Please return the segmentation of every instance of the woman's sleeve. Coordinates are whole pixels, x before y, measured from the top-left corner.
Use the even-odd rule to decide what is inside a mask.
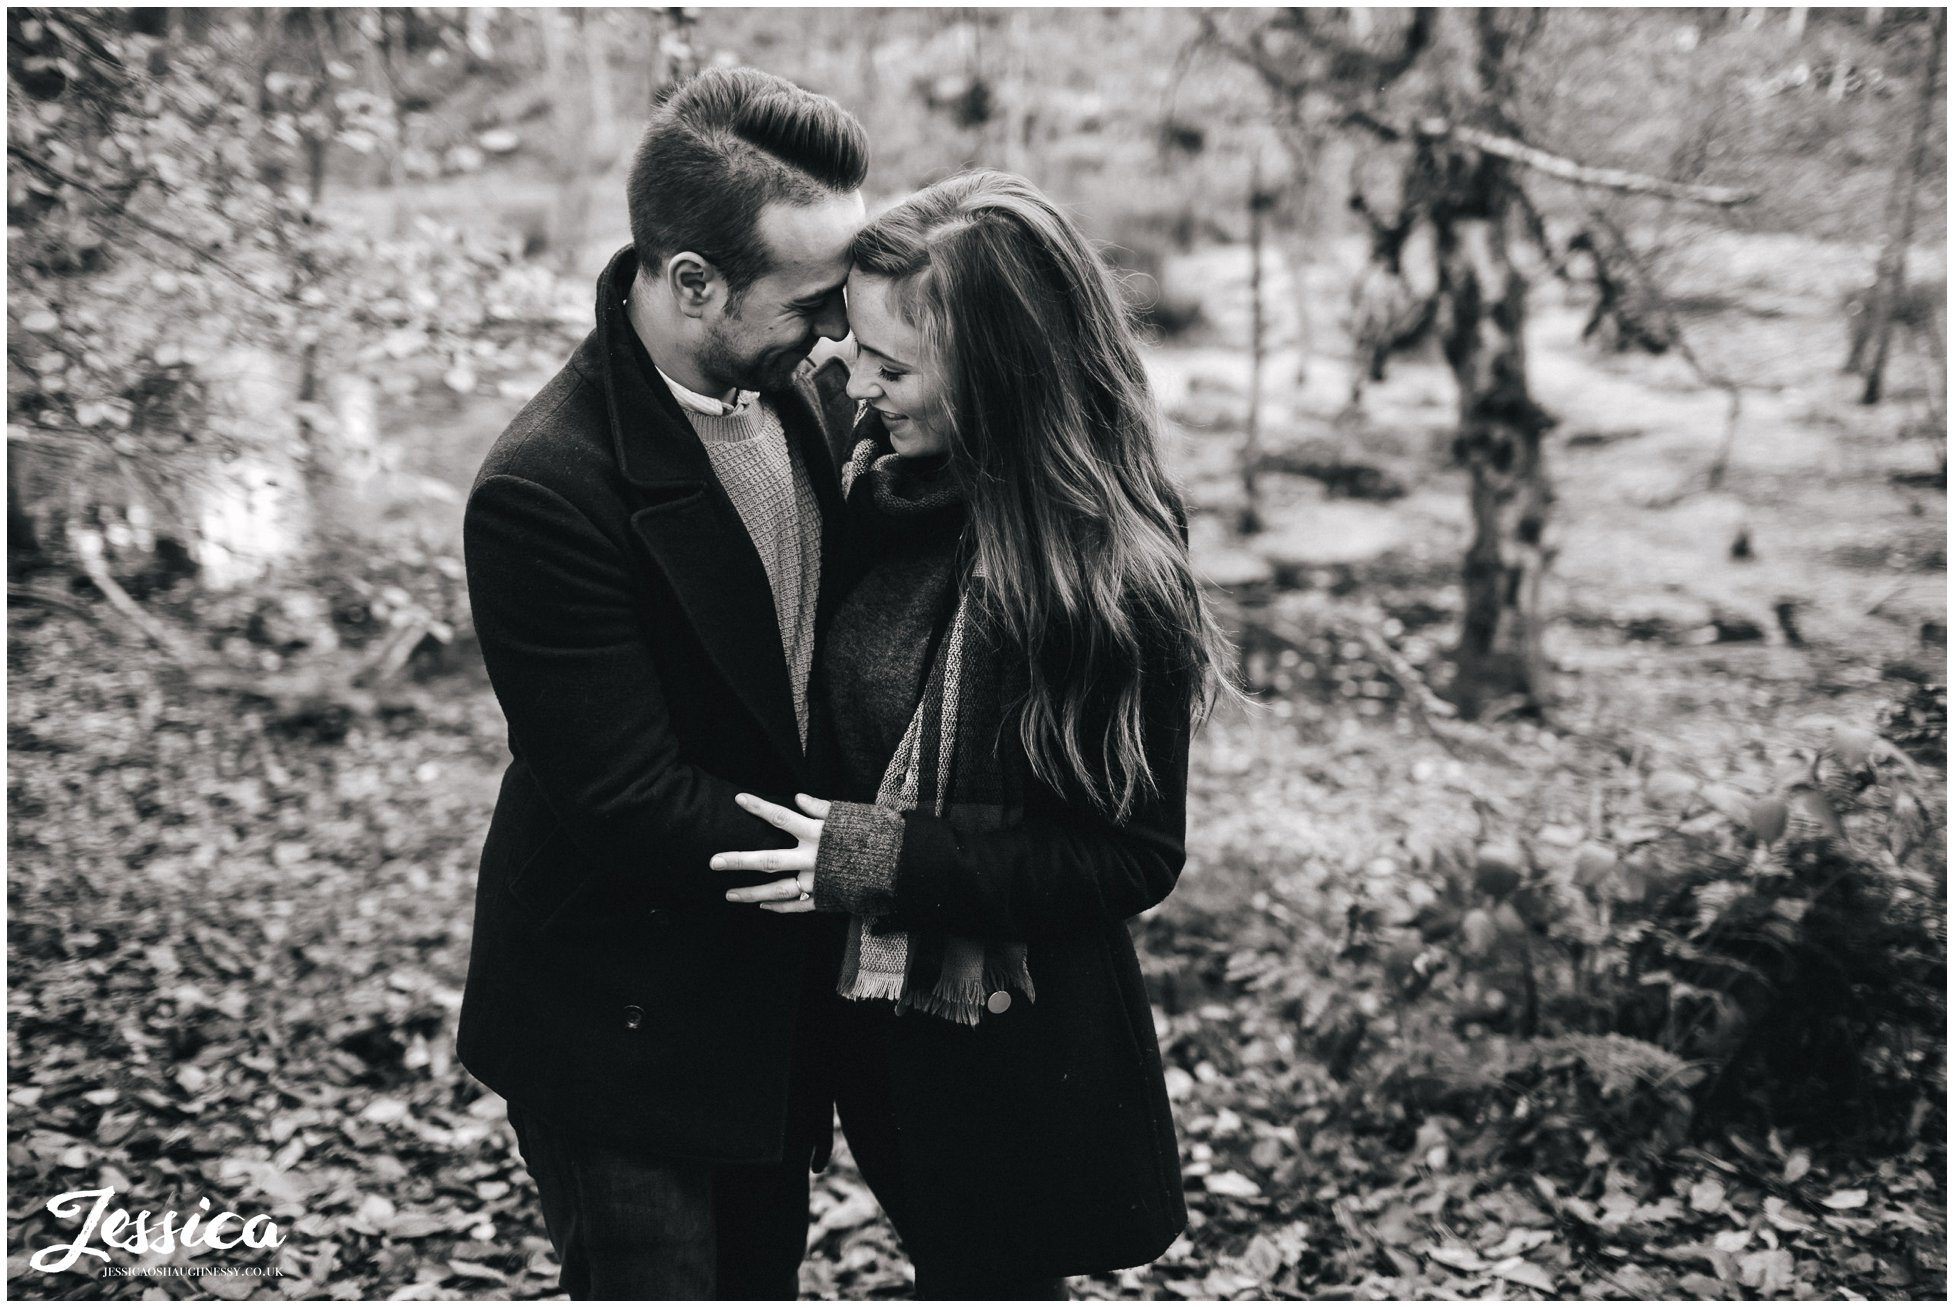
[[[1020,940],[1067,934],[1097,923],[1127,919],[1162,901],[1172,891],[1185,860],[1185,802],[1190,730],[1184,694],[1157,695],[1149,706],[1147,744],[1158,792],[1138,804],[1125,822],[1116,824],[1083,801],[1068,802],[1032,781],[1023,822],[995,830],[975,833],[944,817],[837,802],[828,815],[816,864],[816,905],[885,917],[891,927]]]

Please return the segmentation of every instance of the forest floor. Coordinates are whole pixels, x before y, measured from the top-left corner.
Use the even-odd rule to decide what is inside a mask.
[[[1161,393],[1183,428],[1175,459],[1198,507],[1196,546],[1213,570],[1276,567],[1321,651],[1255,654],[1273,691],[1256,710],[1224,713],[1196,741],[1188,866],[1178,892],[1139,925],[1181,1132],[1193,1226],[1152,1268],[1073,1280],[1087,1298],[1942,1298],[1946,1292],[1944,1139],[1878,1158],[1814,1148],[1777,1133],[1699,1138],[1671,1150],[1592,1147],[1576,1159],[1516,1155],[1473,1120],[1351,1109],[1364,1069],[1321,1039],[1325,1003],[1352,1003],[1375,1018],[1363,1059],[1384,1060],[1425,1021],[1381,992],[1332,995],[1346,916],[1357,901],[1400,890],[1429,858],[1503,821],[1579,837],[1628,775],[1664,761],[1743,785],[1831,721],[1869,722],[1878,706],[1945,672],[1945,501],[1930,441],[1902,430],[1915,401],[1852,406],[1818,291],[1780,283],[1808,262],[1774,251],[1756,276],[1789,307],[1723,314],[1703,330],[1774,360],[1783,375],[1749,395],[1721,487],[1706,488],[1726,403],[1673,360],[1599,356],[1579,343],[1576,311],[1544,295],[1532,342],[1537,391],[1563,419],[1549,447],[1560,543],[1548,641],[1562,698],[1546,722],[1500,721],[1463,752],[1426,729],[1351,642],[1360,615],[1438,649],[1456,624],[1466,494],[1439,449],[1451,402],[1440,370],[1414,360],[1369,394],[1361,420],[1337,416],[1346,364],[1323,355],[1270,421],[1273,448],[1363,458],[1410,489],[1391,503],[1327,498],[1309,477],[1270,478],[1270,540],[1240,543],[1224,532],[1245,365],[1224,341],[1160,351]],[[536,1298],[554,1294],[554,1264],[500,1104],[452,1056],[477,856],[505,756],[497,707],[478,674],[403,684],[360,711],[312,713],[193,681],[78,614],[17,606],[9,613],[10,1264],[14,1297]],[[44,1275],[27,1256],[74,1233],[44,1207],[58,1193],[104,1186],[125,1206],[272,1213],[287,1233],[273,1279]],[[909,1266],[843,1152],[817,1185],[804,1295],[902,1298]],[[520,384],[499,396],[407,413],[417,465],[459,485],[519,401]],[[148,1270],[196,1265],[179,1253],[152,1255]]]

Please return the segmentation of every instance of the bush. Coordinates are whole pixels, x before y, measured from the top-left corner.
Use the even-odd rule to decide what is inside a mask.
[[[1428,1110],[1506,1114],[1508,1134],[1554,1129],[1601,1134],[1616,1143],[1678,1144],[1686,1133],[1745,1123],[1790,1127],[1812,1136],[1886,1143],[1944,1129],[1946,893],[1941,814],[1928,808],[1925,778],[1900,747],[1866,729],[1837,725],[1820,745],[1799,751],[1766,795],[1665,770],[1643,780],[1640,810],[1582,846],[1493,842],[1451,857],[1429,903],[1401,908],[1364,946],[1405,1001],[1443,994],[1458,1044],[1435,1041],[1374,1072],[1395,1093]]]

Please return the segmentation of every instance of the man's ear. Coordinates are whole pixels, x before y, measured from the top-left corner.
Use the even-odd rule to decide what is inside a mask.
[[[664,281],[681,313],[692,318],[702,317],[707,307],[722,292],[722,281],[711,263],[695,252],[681,251],[667,259],[664,269]]]

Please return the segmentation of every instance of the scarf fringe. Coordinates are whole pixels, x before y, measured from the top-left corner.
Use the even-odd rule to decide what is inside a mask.
[[[968,1026],[976,1027],[979,1023],[980,1015],[984,1011],[981,999],[975,1002],[932,992],[907,994],[898,1006],[898,1012],[912,1008]]]
[[[987,957],[983,978],[983,986],[987,991],[1002,990],[1019,990],[1027,1002],[1036,1002],[1036,994],[1026,963],[1024,946],[1007,946],[1003,958]]]
[[[837,988],[837,992],[841,997],[853,1000],[885,1000],[900,1001],[904,995],[904,982],[902,977],[879,973],[869,973],[844,980]]]

